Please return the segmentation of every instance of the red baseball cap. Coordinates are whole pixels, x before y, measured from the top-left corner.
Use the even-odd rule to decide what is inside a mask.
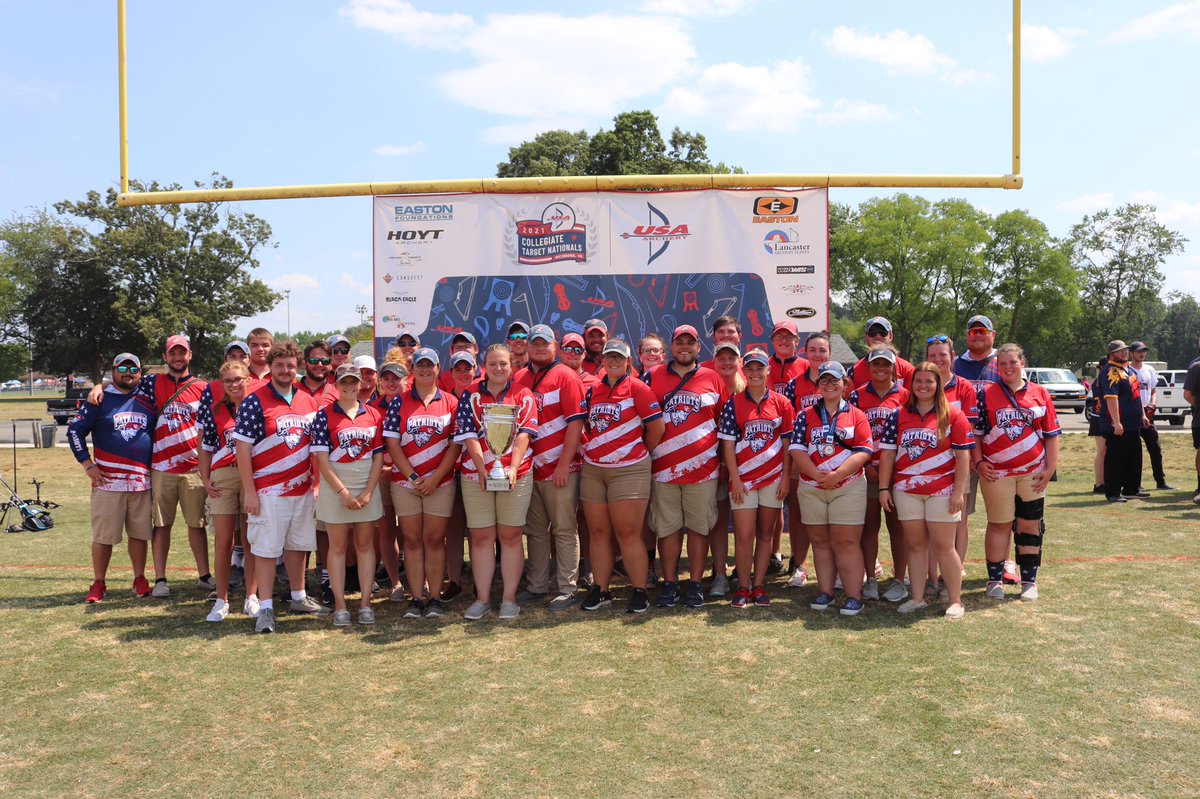
[[[179,335],[168,337],[165,347],[164,352],[168,352],[174,347],[179,346],[190,352],[190,342],[185,336]]]
[[[685,325],[680,325],[675,328],[672,335],[672,340],[673,340],[684,334],[690,335],[699,341],[699,336],[696,329],[693,326],[684,324]]]
[[[785,331],[794,336],[798,336],[798,328],[794,321],[788,320],[776,322],[773,328],[772,335],[781,331]]]

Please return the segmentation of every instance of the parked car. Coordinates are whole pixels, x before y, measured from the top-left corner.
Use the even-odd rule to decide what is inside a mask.
[[[2,384],[2,391],[16,391],[24,388],[24,384],[18,380],[10,380]]]
[[[64,398],[47,400],[47,411],[54,419],[58,425],[67,425],[74,418],[80,404],[85,402],[91,387],[68,388]]]
[[[1185,401],[1183,388],[1187,370],[1163,370],[1158,373],[1156,405],[1155,415],[1156,419],[1165,419],[1170,425],[1181,426],[1188,414],[1192,413],[1192,408]]]
[[[1056,409],[1069,409],[1078,414],[1082,413],[1087,400],[1087,393],[1080,381],[1070,370],[1058,368],[1027,368],[1026,379],[1043,387],[1050,395]]]

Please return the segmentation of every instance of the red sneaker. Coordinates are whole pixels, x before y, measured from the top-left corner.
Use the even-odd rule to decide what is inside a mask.
[[[763,607],[770,606],[770,600],[766,592],[764,587],[760,586],[753,589],[751,593],[751,598],[756,606]]]
[[[1006,560],[1004,564],[1003,582],[1006,584],[1018,585],[1022,582],[1015,562]]]
[[[105,581],[99,580],[93,582],[85,599],[85,604],[95,604],[103,601],[106,593]]]
[[[152,595],[152,589],[144,575],[140,575],[134,579],[132,589],[136,597],[146,597]]]
[[[751,596],[749,590],[744,587],[740,587],[734,594],[731,603],[733,608],[744,608],[748,606]]]

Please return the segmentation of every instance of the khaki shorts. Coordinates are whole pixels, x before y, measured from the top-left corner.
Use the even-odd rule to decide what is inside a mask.
[[[153,512],[153,526],[158,527],[171,527],[175,521],[177,505],[181,510],[186,525],[191,528],[202,528],[206,526],[205,511],[206,492],[198,472],[178,474],[151,469],[151,481]]]
[[[124,492],[97,490],[93,489],[90,502],[93,543],[105,545],[116,545],[121,543],[123,530],[128,532],[129,538],[148,541],[152,538],[150,491]]]
[[[899,491],[892,491],[892,497],[896,508],[897,516],[900,521],[910,521],[923,520],[927,522],[942,523],[956,523],[962,520],[962,513],[950,514],[949,509],[949,495],[943,496],[931,496]]]
[[[833,490],[820,489],[802,481],[798,488],[798,497],[802,520],[805,525],[826,526],[830,525],[847,526],[863,525],[865,520],[867,493],[867,480],[861,477],[848,484]]]
[[[221,496],[217,498],[208,497],[208,512],[213,515],[234,515],[245,512],[245,501],[243,488],[237,467],[227,467],[211,472],[210,479],[214,486],[221,490]]]
[[[456,483],[452,481],[434,490],[429,496],[422,496],[412,489],[398,483],[390,483],[390,491],[381,493],[390,496],[391,502],[384,508],[394,507],[396,516],[401,517],[424,515],[447,518],[452,514],[456,490]]]
[[[259,495],[260,514],[249,516],[246,534],[252,554],[259,557],[278,558],[285,550],[310,552],[316,550],[316,535],[314,514],[315,500],[311,492],[299,497],[284,497]]]
[[[784,501],[777,499],[776,494],[779,483],[779,481],[752,491],[746,492],[741,505],[733,504],[730,499],[730,506],[732,511],[755,510],[760,507],[769,508],[783,508]]]
[[[1016,518],[1016,508],[1015,501],[1018,496],[1024,501],[1032,501],[1046,497],[1044,492],[1038,493],[1033,490],[1031,474],[1017,477],[1013,476],[1000,478],[994,482],[981,481],[980,488],[985,502],[987,519],[989,524],[1009,524]]]
[[[664,538],[684,530],[707,536],[716,524],[716,498],[717,480],[713,479],[698,484],[652,483],[650,523],[658,538]]]
[[[969,472],[969,484],[965,493],[964,506],[964,515],[969,516],[975,514],[980,479],[978,473],[973,470]]]
[[[533,479],[532,470],[518,480],[512,490],[507,492],[493,492],[484,490],[481,486],[478,477],[474,475],[462,478],[462,494],[468,529],[483,529],[493,527],[499,524],[511,527],[523,528],[526,523],[527,513],[532,491]]]
[[[605,468],[584,461],[579,484],[579,497],[581,501],[602,504],[627,500],[649,500],[651,496],[651,459],[647,457],[637,463],[621,467]]]
[[[561,488],[556,486],[552,480],[535,482],[527,515],[526,526],[526,534],[533,535],[555,532],[571,533],[577,530],[577,517],[580,473],[569,473],[567,485]]]

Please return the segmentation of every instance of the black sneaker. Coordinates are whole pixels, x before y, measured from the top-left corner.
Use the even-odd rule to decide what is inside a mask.
[[[596,611],[612,605],[612,595],[610,591],[601,591],[598,586],[593,585],[589,592],[588,597],[581,606],[582,610],[587,611]]]
[[[703,607],[704,603],[704,597],[702,588],[700,583],[696,581],[688,581],[685,591],[683,602],[684,606],[688,608],[695,609]]]
[[[657,603],[657,607],[662,608],[674,608],[678,602],[679,594],[679,587],[677,582],[664,580]]]
[[[1119,495],[1111,496],[1105,497],[1109,503],[1116,503],[1116,504],[1128,502],[1128,499]]]
[[[655,587],[658,583],[658,577],[652,566],[648,571],[647,580],[647,588],[651,588]]]
[[[1156,484],[1156,490],[1165,491],[1174,491],[1178,489],[1170,485],[1165,482],[1160,482]]]
[[[770,575],[782,574],[784,570],[784,563],[782,555],[772,555],[771,559],[768,565],[767,574]]]
[[[409,619],[417,619],[422,617],[426,609],[425,601],[419,599],[413,599],[404,613],[402,618]]]
[[[445,586],[440,595],[441,602],[447,602],[451,601],[462,594],[462,588],[460,584],[452,581],[448,581]]]
[[[1104,485],[1094,485],[1092,492],[1095,495],[1105,495],[1106,490]]]
[[[320,586],[320,602],[327,606],[332,606],[334,603],[334,599],[331,584],[327,581],[323,581]]]
[[[1142,490],[1140,490],[1135,493],[1129,494],[1123,494],[1122,496],[1127,499],[1148,499],[1151,497],[1150,493]]]
[[[627,613],[640,614],[647,612],[650,606],[646,590],[634,588],[627,612]]]

